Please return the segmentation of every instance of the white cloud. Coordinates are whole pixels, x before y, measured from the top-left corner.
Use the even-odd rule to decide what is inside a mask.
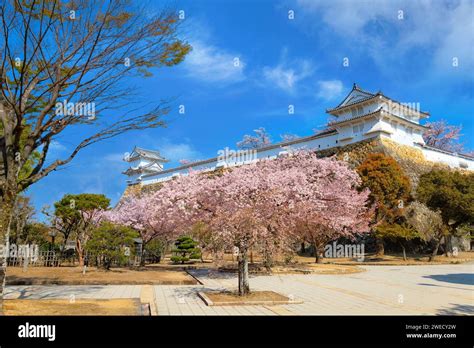
[[[54,140],[52,141],[51,142],[48,150],[50,151],[54,151],[59,153],[60,152],[67,150],[67,149],[68,148],[59,142]]]
[[[108,162],[114,162],[119,163],[123,162],[123,160],[125,153],[111,153],[104,156],[104,160]]]
[[[55,140],[54,140],[50,143],[47,154],[47,159],[49,160],[53,160],[57,159],[57,158],[65,155],[68,149],[66,146]]]
[[[190,77],[210,82],[216,82],[233,83],[245,79],[244,68],[245,70],[245,65],[240,54],[228,52],[225,50],[201,40],[191,40],[192,50],[185,59],[184,65]]]
[[[474,41],[472,16],[473,10],[472,0],[461,0],[457,2],[431,1],[413,1],[409,0],[393,1],[358,1],[336,0],[328,1],[298,0],[301,15],[306,18],[303,24],[307,27],[322,20],[324,28],[343,37],[356,50],[366,50],[365,54],[369,54],[380,67],[390,70],[392,65],[397,65],[401,58],[409,58],[413,53],[413,49],[420,53],[424,52],[425,59],[421,58],[429,69],[434,68],[438,71],[452,73],[451,64],[453,57],[458,57],[460,66],[470,70],[474,69],[474,56],[472,52]]]
[[[327,100],[331,100],[337,98],[341,95],[342,92],[344,87],[342,81],[338,80],[320,80],[322,81],[318,81],[318,89],[317,96],[320,98]]]
[[[385,1],[353,1],[341,0],[325,1],[303,0],[296,1],[301,9],[302,8],[304,14],[317,15],[321,15],[323,21],[335,31],[346,36],[358,36],[368,22],[376,19],[393,17],[396,21],[398,6],[395,2]]]
[[[167,159],[171,161],[178,161],[183,159],[190,160],[196,160],[201,156],[200,152],[193,148],[191,144],[185,143],[172,143],[165,139],[161,145],[157,146],[157,148],[163,156]]]
[[[312,75],[314,70],[312,64],[309,60],[295,60],[291,62],[286,62],[286,58],[275,67],[263,67],[263,77],[270,85],[275,86],[289,93],[295,92],[298,82]]]

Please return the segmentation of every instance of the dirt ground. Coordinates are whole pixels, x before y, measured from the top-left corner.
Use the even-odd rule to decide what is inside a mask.
[[[5,315],[16,316],[26,315],[43,316],[66,315],[92,315],[96,316],[119,315],[142,315],[141,302],[137,299],[111,299],[107,300],[85,299],[80,299],[73,302],[61,299],[49,300],[25,300],[13,299],[11,300],[4,300]]]
[[[274,304],[287,303],[291,300],[287,297],[272,291],[255,291],[245,296],[240,296],[236,293],[230,292],[205,292],[203,293],[207,298],[211,300],[213,306],[218,305],[237,305],[260,304]]]
[[[457,256],[447,257],[443,255],[438,255],[433,261],[429,262],[429,256],[411,255],[407,255],[407,261],[403,260],[403,255],[390,255],[378,256],[374,254],[367,254],[362,262],[355,259],[345,258],[338,258],[324,259],[323,263],[328,263],[342,265],[412,265],[455,264],[459,264],[474,261],[474,252],[459,252]],[[308,262],[308,258],[298,258],[298,262]]]
[[[169,270],[151,266],[147,266],[138,270],[134,270],[126,268],[114,269],[107,271],[95,268],[87,268],[86,273],[82,274],[82,268],[78,267],[29,267],[25,273],[22,267],[11,267],[7,268],[7,285],[45,285],[49,284],[68,285],[112,285],[116,284],[131,285],[193,285],[198,283],[193,277],[181,269]]]
[[[365,270],[355,265],[343,265],[323,263],[317,264],[313,262],[304,262],[286,265],[284,264],[280,264],[273,266],[270,273],[262,264],[249,264],[249,272],[252,274],[294,274],[346,274],[362,272]],[[229,263],[219,268],[220,271],[237,273],[237,265]]]
[[[232,260],[232,255],[226,255],[224,261],[217,265],[210,260],[183,265],[172,264],[166,259],[159,264],[148,265],[139,269],[119,268],[113,268],[107,271],[93,267],[87,268],[85,275],[80,267],[29,267],[25,272],[22,267],[7,267],[7,285],[48,285],[52,284],[65,285],[157,285],[194,285],[199,283],[192,276],[185,272],[185,268],[203,268],[218,269],[227,272],[237,272],[236,262]],[[348,274],[365,271],[359,265],[413,265],[456,264],[474,261],[474,252],[461,252],[455,257],[447,257],[439,254],[433,262],[428,262],[428,256],[415,256],[409,255],[404,262],[402,255],[390,255],[378,256],[371,254],[366,255],[363,261],[347,258],[324,258],[320,264],[315,263],[314,257],[304,256],[295,256],[291,263],[276,262],[270,273],[256,256],[254,262],[249,265],[249,272],[253,274]]]

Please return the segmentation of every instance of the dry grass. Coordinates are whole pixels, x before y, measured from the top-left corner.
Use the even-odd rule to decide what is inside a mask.
[[[25,273],[22,267],[11,267],[7,268],[7,284],[12,285],[45,285],[49,284],[70,285],[110,285],[115,284],[146,285],[154,285],[158,284],[169,285],[192,285],[197,284],[196,279],[180,269],[169,270],[146,266],[138,270],[133,270],[125,268],[113,269],[107,271],[95,268],[88,268],[85,274],[82,273],[82,268],[78,267],[30,267]]]
[[[273,266],[270,272],[260,263],[249,264],[249,273],[257,275],[286,274],[349,274],[363,272],[363,269],[354,265],[342,265],[325,263],[315,264],[313,258],[298,257],[298,263],[288,264],[281,263]],[[237,273],[237,265],[234,263],[227,263],[219,268],[220,271]]]
[[[474,252],[459,252],[456,257],[447,257],[443,255],[438,255],[433,261],[429,262],[429,256],[418,256],[407,255],[407,260],[405,261],[402,255],[388,255],[378,256],[374,254],[366,255],[363,261],[359,261],[355,259],[347,258],[343,258],[325,259],[324,262],[327,263],[342,265],[419,265],[448,264],[457,264],[474,261]]]
[[[65,299],[41,300],[11,299],[13,300],[4,300],[5,315],[15,316],[30,315],[36,316],[75,315],[91,315],[96,316],[119,315],[132,315],[130,316],[142,315],[141,304],[138,299],[110,299],[106,300],[90,299],[78,299],[71,303],[70,301]]]
[[[244,296],[240,296],[236,293],[232,292],[205,292],[199,293],[200,297],[209,305],[215,306],[238,305],[266,305],[287,304],[292,301],[287,297],[272,291],[254,291],[249,294]]]
[[[312,274],[350,274],[364,272],[365,270],[355,265],[344,265],[332,264],[322,263],[318,264],[314,263],[310,263],[306,265],[306,268],[309,268]]]

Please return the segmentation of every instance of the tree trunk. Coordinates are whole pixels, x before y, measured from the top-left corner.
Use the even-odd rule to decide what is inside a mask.
[[[442,238],[441,238],[437,240],[434,248],[432,252],[432,253],[429,258],[429,262],[434,261],[435,257],[437,256],[438,250],[440,246]]]
[[[407,261],[406,253],[406,249],[402,242],[400,242],[400,245],[402,249],[403,256],[403,260],[406,261]]]
[[[314,246],[315,258],[315,262],[318,263],[318,264],[322,262],[322,258],[319,248],[315,245],[317,244],[312,245]]]
[[[249,287],[248,259],[247,251],[248,250],[239,248],[238,265],[238,281],[239,285],[238,286],[239,296],[244,296],[248,294],[250,292]]]
[[[83,249],[82,244],[79,238],[77,238],[76,241],[76,250],[78,254],[79,264],[80,267],[83,267],[84,265],[84,253]]]
[[[4,193],[3,201],[0,201],[1,206],[0,215],[0,315],[4,315],[3,300],[3,296],[6,283],[7,255],[9,247],[9,238],[12,220],[13,220],[13,213],[17,194],[14,190],[10,190],[6,189]]]
[[[384,256],[384,243],[382,238],[376,237],[376,255],[380,256]]]
[[[445,235],[445,256],[448,257],[452,256],[453,249],[452,246],[452,237],[451,235],[447,235],[446,237]]]
[[[265,251],[264,256],[264,265],[267,271],[271,271],[271,269],[273,265],[273,256],[271,252]]]
[[[142,243],[140,249],[140,267],[144,267],[145,265],[145,248],[146,244],[147,243],[143,242],[143,239],[142,239]]]

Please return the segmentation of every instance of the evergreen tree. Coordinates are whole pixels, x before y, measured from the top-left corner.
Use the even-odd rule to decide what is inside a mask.
[[[377,245],[377,254],[384,255],[383,238],[394,239],[394,232],[400,232],[400,237],[407,236],[406,229],[400,227],[390,228],[386,227],[395,224],[400,224],[403,220],[403,209],[407,202],[411,199],[410,195],[411,187],[409,179],[405,174],[399,164],[391,157],[381,153],[371,153],[367,158],[357,169],[362,181],[362,188],[367,188],[371,191],[369,198],[371,206],[374,207],[375,213],[372,224],[376,239]]]
[[[126,256],[124,247],[133,247],[134,238],[138,236],[137,232],[130,228],[125,226],[115,225],[109,222],[103,222],[101,225],[93,230],[90,240],[88,240],[84,248],[93,255],[97,257],[98,265],[108,270],[114,260],[120,263],[125,262]]]
[[[448,227],[449,233],[447,237],[446,252],[452,252],[451,237],[464,234],[463,227],[468,229],[474,225],[474,174],[442,169],[434,169],[428,173],[422,175],[417,189],[417,197],[419,201],[425,204],[431,209],[440,212],[444,224]]]
[[[197,247],[198,243],[190,237],[184,236],[177,239],[175,243],[176,248],[171,251],[175,254],[170,258],[174,262],[183,264],[188,261],[192,259],[201,259],[201,251],[199,247]]]

